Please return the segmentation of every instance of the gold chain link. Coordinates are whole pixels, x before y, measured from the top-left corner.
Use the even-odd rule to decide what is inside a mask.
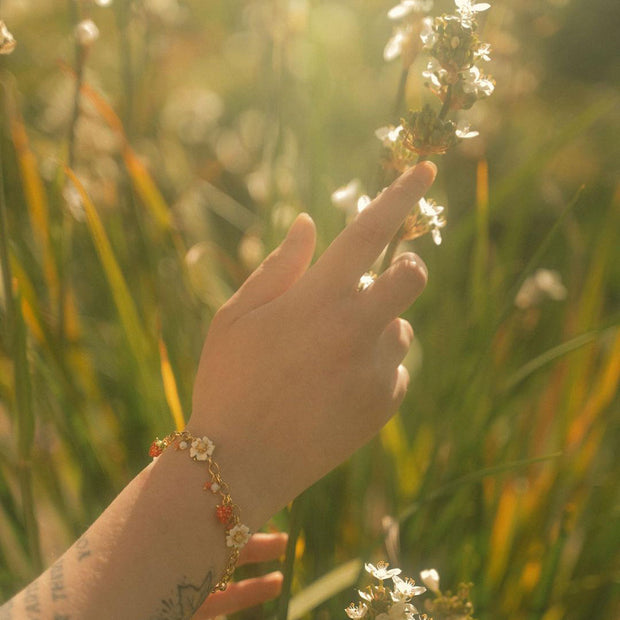
[[[225,524],[227,531],[241,524],[239,507],[233,502],[228,484],[222,478],[219,466],[208,453],[204,461],[207,465],[211,481],[205,484],[204,490],[209,490],[220,495],[221,501],[218,507],[226,507],[230,512],[230,518]],[[194,438],[189,432],[185,431],[174,431],[162,439],[156,438],[151,446],[150,455],[157,456],[176,441],[178,450],[188,449],[193,441],[197,440],[201,441],[205,438]],[[225,590],[233,575],[240,553],[240,547],[233,546],[222,576],[210,592],[221,591]],[[192,460],[200,463],[201,459],[191,456]],[[188,444],[183,448],[178,447],[181,442]],[[217,485],[217,490],[213,491],[212,487]]]

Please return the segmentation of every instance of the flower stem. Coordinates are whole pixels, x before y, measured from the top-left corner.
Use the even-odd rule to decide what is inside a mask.
[[[380,270],[380,273],[383,273],[391,264],[393,260],[395,254],[402,240],[403,236],[404,230],[403,226],[401,226],[388,245],[384,255]]]
[[[379,273],[383,273],[391,264],[401,242],[404,234],[404,226],[401,226],[388,245],[386,249]],[[416,161],[416,165],[429,158],[425,155],[420,155]]]
[[[448,87],[446,94],[446,98],[444,99],[442,107],[440,110],[438,117],[441,120],[445,120],[445,119],[450,108],[453,88],[451,83]]]
[[[409,66],[402,68],[397,93],[395,100],[392,114],[395,119],[398,117],[403,101],[404,102],[406,94],[406,88],[409,72]]]

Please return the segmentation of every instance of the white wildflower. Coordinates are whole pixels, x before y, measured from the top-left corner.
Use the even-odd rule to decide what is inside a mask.
[[[433,569],[427,569],[422,571],[421,571],[420,575],[423,582],[428,589],[435,593],[440,593],[439,584],[440,578],[437,570]]]
[[[375,577],[377,579],[381,581],[392,578],[394,575],[398,575],[401,573],[401,569],[396,568],[392,569],[388,569],[389,564],[380,560],[376,567],[370,563],[365,563],[365,570]]]
[[[105,7],[109,6],[112,4],[112,0],[95,0],[95,4],[99,5],[97,6]]]
[[[79,44],[84,47],[90,47],[99,37],[99,30],[94,22],[89,19],[85,19],[77,24],[75,28],[75,36]]]
[[[332,204],[338,208],[344,210],[347,215],[355,215],[363,210],[371,201],[370,197],[362,193],[362,185],[360,180],[355,178],[346,185],[339,188],[332,193],[331,198]]]
[[[399,602],[392,605],[387,612],[381,613],[377,615],[375,620],[413,620],[414,616],[417,612],[416,608],[411,604],[404,602]]]
[[[478,49],[474,51],[474,59],[479,59],[488,62],[491,60],[490,55],[491,47],[489,43],[482,43],[478,48]]]
[[[388,41],[384,49],[383,56],[384,60],[388,62],[400,56],[409,41],[413,35],[413,27],[409,24],[395,28],[392,36]]]
[[[421,13],[430,12],[433,7],[433,0],[402,0],[399,4],[393,7],[388,13],[388,19],[397,20],[404,18],[413,12]]]
[[[360,590],[358,590],[358,595],[364,600],[368,602],[369,602],[373,601],[373,597],[370,593]]]
[[[347,616],[352,619],[359,619],[365,617],[368,610],[367,604],[359,604],[359,606],[355,606],[352,602],[351,605],[345,609]]]
[[[0,20],[0,54],[10,54],[15,49],[16,45],[16,41],[15,39],[6,26],[4,22]]]
[[[489,9],[491,5],[487,3],[480,3],[472,4],[472,0],[455,0],[456,7],[461,19],[462,25],[468,28],[472,26],[472,24],[476,17],[476,13],[485,11]]]
[[[432,48],[435,43],[437,39],[437,35],[434,28],[434,21],[431,17],[427,17],[422,20],[422,28],[420,33],[420,37],[425,48],[428,49]]]
[[[400,125],[396,127],[390,125],[388,126],[381,127],[375,130],[375,136],[382,142],[384,146],[389,147],[397,141],[404,126]]]
[[[414,582],[410,579],[404,580],[395,575],[392,578],[394,584],[394,588],[391,594],[392,599],[396,602],[408,601],[411,597],[420,595],[426,592],[426,588],[421,586],[416,586]]]
[[[456,131],[455,129],[455,134],[458,138],[463,139],[468,139],[476,137],[479,135],[479,132],[474,130],[470,130],[470,125],[464,121],[460,120],[457,124]]]
[[[439,61],[435,58],[431,58],[428,63],[425,71],[422,72],[422,76],[428,80],[433,91],[441,89],[444,84],[443,79],[447,76],[448,72],[444,69]]]
[[[440,229],[446,225],[446,221],[442,214],[444,210],[444,207],[436,204],[432,201],[421,198],[418,204],[421,213],[427,221],[433,240],[436,245],[440,245],[442,243],[442,239]]]
[[[538,305],[546,298],[557,301],[560,301],[566,298],[567,290],[562,282],[560,274],[556,270],[542,269],[538,269],[535,273],[524,281],[515,298],[515,305],[521,309],[526,309]]]
[[[460,73],[462,88],[465,93],[474,93],[478,98],[487,97],[493,93],[495,86],[494,81],[483,75],[482,75],[478,67],[474,65],[467,70]]]

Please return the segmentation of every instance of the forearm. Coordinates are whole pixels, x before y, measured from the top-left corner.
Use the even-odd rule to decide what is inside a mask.
[[[201,490],[208,476],[204,466],[191,460],[186,454],[170,449],[146,468],[130,483],[91,527],[53,566],[0,610],[0,619],[34,618],[38,620],[87,619],[165,620],[190,618],[220,578],[230,554],[230,549],[226,547],[224,529],[214,516],[217,497]],[[256,518],[244,511],[243,516],[252,529],[260,525]],[[227,472],[222,464],[223,476]]]

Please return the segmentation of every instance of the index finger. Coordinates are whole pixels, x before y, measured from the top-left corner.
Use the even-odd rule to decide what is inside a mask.
[[[334,287],[349,287],[356,286],[362,274],[368,270],[398,230],[403,221],[417,201],[422,198],[433,182],[437,171],[436,166],[431,162],[425,160],[403,174],[369,204],[343,232],[334,240],[315,265],[315,270],[323,272],[322,279]]]

